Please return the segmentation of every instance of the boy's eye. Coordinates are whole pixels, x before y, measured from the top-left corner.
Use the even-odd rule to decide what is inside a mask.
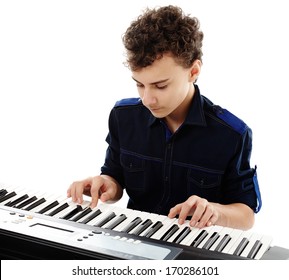
[[[166,85],[156,85],[156,88],[159,89],[164,89],[168,86]]]
[[[156,88],[162,90],[160,89],[164,89],[168,86],[166,85],[158,85],[156,84],[155,86]],[[136,86],[140,88],[143,88],[145,86],[143,84],[137,83],[136,82]]]

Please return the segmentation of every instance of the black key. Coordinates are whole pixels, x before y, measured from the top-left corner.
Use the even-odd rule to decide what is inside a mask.
[[[202,230],[194,240],[191,245],[191,246],[196,247],[198,247],[200,244],[205,238],[208,234],[209,233],[205,230]]]
[[[133,231],[132,234],[139,235],[150,226],[153,222],[149,219],[145,220],[142,224],[141,222],[140,226]]]
[[[93,226],[97,227],[101,227],[111,220],[115,217],[116,217],[116,214],[113,212],[111,213],[107,216],[102,219]]]
[[[10,198],[11,198],[17,194],[13,191],[13,192],[9,193],[5,193],[7,194],[3,196],[0,198],[0,203],[5,201]]]
[[[140,217],[136,217],[133,221],[130,221],[132,222],[128,224],[122,231],[123,232],[128,233],[139,224],[143,221],[141,219]]]
[[[4,189],[1,189],[0,192],[0,197],[2,197],[8,193],[8,191]]]
[[[163,223],[162,223],[159,221],[158,221],[150,228],[151,229],[147,231],[145,235],[145,237],[149,238],[153,235],[162,227],[163,227]]]
[[[76,216],[70,219],[70,220],[75,222],[87,215],[91,212],[92,212],[92,209],[89,207],[88,207],[81,212],[76,215],[74,215]]]
[[[105,226],[106,229],[111,229],[111,230],[117,226],[125,220],[127,219],[127,216],[123,214],[121,214],[118,218],[111,222],[113,223],[109,224],[106,228]]]
[[[5,204],[5,206],[7,206],[12,207],[21,202],[29,197],[27,194],[24,195],[18,198],[13,201],[11,201]]]
[[[59,218],[64,219],[66,219],[67,220],[71,218],[75,215],[83,210],[83,208],[79,205],[77,205],[77,206],[65,215]]]
[[[44,198],[42,198],[38,200],[32,204],[23,209],[24,210],[29,211],[40,205],[45,202],[46,202],[46,199]]]
[[[102,213],[100,210],[101,209],[99,209],[95,211],[90,215],[82,221],[79,223],[85,224],[89,222],[96,217]]]
[[[63,210],[69,207],[69,204],[67,203],[65,203],[61,205],[55,209],[51,212],[46,215],[50,216],[53,216],[57,214]]]
[[[37,212],[38,213],[43,214],[48,211],[57,206],[59,203],[58,201],[55,201],[51,203],[42,209]]]
[[[160,238],[160,240],[167,241],[178,229],[179,231],[179,226],[175,224],[173,225],[172,225],[168,231]]]
[[[209,250],[213,244],[217,241],[220,236],[217,232],[214,232],[208,239],[202,248],[205,249]]]
[[[247,257],[253,259],[254,259],[256,255],[259,251],[262,246],[262,244],[260,240],[256,240]]]
[[[232,238],[228,235],[230,234],[225,234],[217,246],[216,245],[215,251],[220,252],[224,251],[223,250],[227,245],[231,239]]]
[[[241,255],[243,251],[246,247],[248,245],[249,241],[248,239],[244,237],[239,244],[233,254],[234,255],[240,256]]]
[[[24,201],[18,205],[15,205],[15,209],[16,208],[20,209],[28,205],[37,200],[37,197],[35,196],[32,197]]]
[[[190,227],[186,226],[177,236],[173,241],[173,243],[175,243],[179,244],[191,231]]]

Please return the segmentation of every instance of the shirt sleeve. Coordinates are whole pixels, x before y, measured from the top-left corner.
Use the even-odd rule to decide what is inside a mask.
[[[257,177],[257,172],[256,167],[252,168],[250,166],[250,162],[252,147],[252,133],[251,129],[247,127],[244,133],[241,135],[240,140],[237,146],[235,155],[234,156],[230,163],[225,177],[223,195],[223,202],[226,204],[239,202],[247,205],[254,210],[255,214],[260,211],[262,205],[262,201]]]
[[[110,114],[109,119],[109,132],[106,138],[106,142],[108,143],[108,147],[106,151],[105,160],[104,164],[101,168],[101,174],[108,175],[112,177],[124,188],[124,179],[121,165],[120,160],[120,149],[118,133],[118,127],[116,114],[116,110],[113,109]]]

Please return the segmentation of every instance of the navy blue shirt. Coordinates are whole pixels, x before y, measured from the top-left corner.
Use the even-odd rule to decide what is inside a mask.
[[[196,195],[206,199],[211,202],[217,202],[222,204],[239,203],[245,203],[257,213],[261,206],[261,200],[255,168],[250,168],[250,158],[252,147],[252,131],[244,122],[226,110],[214,104],[208,99],[200,94],[199,88],[195,85],[196,90],[187,116],[183,124],[173,135],[162,120],[154,117],[138,98],[124,99],[116,103],[109,116],[109,132],[106,140],[108,144],[105,161],[100,173],[112,176],[125,188],[129,197],[128,207],[133,209],[167,215],[172,207],[179,203],[183,202],[192,195]]]

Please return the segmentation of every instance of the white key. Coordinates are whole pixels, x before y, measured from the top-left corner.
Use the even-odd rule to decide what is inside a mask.
[[[152,236],[150,237],[153,239],[155,239],[160,240],[162,237],[170,228],[177,220],[176,218],[171,219],[171,218],[166,217],[162,222],[163,223],[163,227]]]
[[[211,227],[205,227],[200,229],[199,234],[194,237],[196,238],[191,242],[197,241],[195,242],[200,243],[197,246],[193,244],[192,246],[199,248],[202,248],[205,243],[210,236],[213,231],[214,226],[209,226]],[[201,234],[202,231],[206,231],[207,235],[206,236],[201,242],[198,240],[195,239],[199,236],[198,235],[200,234]]]
[[[239,237],[234,244],[233,244],[228,252],[228,253],[233,255],[235,251],[242,242],[244,238],[248,239],[249,241],[251,236],[252,236],[252,232],[248,231],[243,231]]]
[[[43,206],[45,202],[46,203],[48,199],[47,198],[53,199],[51,198],[54,197],[54,198],[57,196],[41,192],[37,192],[36,194],[35,192],[35,195],[37,198],[38,199],[29,204],[23,207],[22,209],[26,209],[26,208],[31,206],[35,203],[43,199],[47,200],[43,202],[37,206],[36,206],[28,211],[32,212],[36,212],[35,211],[38,207],[40,208],[42,204]]]
[[[190,227],[189,225],[189,221],[185,221],[181,226],[178,222],[178,218],[173,224],[177,225],[180,228],[166,241],[171,242],[175,241],[174,240],[180,233],[185,227]]]
[[[24,199],[16,204],[15,203],[14,207],[18,208],[20,205],[26,201],[27,201],[33,197],[34,196],[38,198],[38,195],[41,193],[38,191],[33,191],[33,190],[30,192],[25,193],[29,196],[25,199]],[[32,203],[35,202],[34,200]],[[30,202],[28,205],[31,204]]]
[[[234,230],[230,233],[231,239],[227,245],[223,250],[222,253],[229,253],[229,251],[231,248],[236,242],[240,236],[243,232],[242,230],[236,229],[232,229]]]
[[[90,222],[94,219],[95,219],[103,213],[101,213],[99,214],[93,218],[92,217],[100,211],[102,212],[99,206],[98,204],[98,206],[92,209],[92,211],[85,216],[80,219],[76,222],[81,223],[90,224],[88,223]],[[89,218],[90,219],[92,219],[89,222],[84,222]]]
[[[101,218],[99,218],[95,224],[94,225],[94,226],[104,228],[109,224],[110,224],[111,221],[116,217],[116,213],[114,212],[118,209],[114,209],[113,207],[110,207]]]
[[[59,201],[57,200],[61,198],[60,197],[59,195],[52,194],[48,194],[44,197],[46,200],[47,201],[38,206],[33,209],[31,209],[31,212],[37,213],[38,212],[46,207],[50,204],[55,201]]]
[[[126,215],[127,219],[125,220],[120,224],[114,228],[114,231],[116,231],[120,232],[128,226],[136,217],[140,217],[142,212],[140,211],[128,209],[123,209],[123,214]]]
[[[72,200],[70,198],[67,198],[58,200],[59,204],[51,209],[46,213],[44,214],[47,214],[49,216],[57,209],[63,205],[63,204],[68,203]],[[59,216],[59,211],[57,214],[53,215],[53,217],[58,218]],[[63,211],[62,209],[61,212]]]
[[[116,231],[122,231],[122,229],[124,229],[138,214],[139,216],[141,212],[135,210],[134,213],[132,213],[133,211],[130,209],[123,209],[123,211],[121,213],[125,215],[127,217],[123,222],[116,226],[113,230]]]
[[[70,200],[68,199],[70,198],[65,198],[62,196],[58,196],[56,202],[57,200],[58,204],[43,214],[47,215],[56,209],[64,203]],[[55,201],[50,201],[53,202]]]
[[[14,188],[6,189],[8,192],[5,196],[12,192],[15,192],[15,195],[7,199],[2,202],[1,203],[0,205],[4,205],[11,202],[25,194],[26,194],[26,192],[23,188],[17,187]]]
[[[217,242],[215,242],[210,249],[210,250],[215,251],[215,250],[220,243],[224,237],[226,235],[230,235],[233,230],[233,228],[223,227],[219,233],[220,235],[219,240],[218,238]],[[225,245],[224,249],[226,247]]]
[[[114,230],[114,228],[126,220],[126,216],[123,214],[117,214],[114,212],[116,216],[107,223],[104,226],[105,229],[109,229]]]
[[[113,230],[121,231],[125,224],[127,224],[128,217],[135,217],[135,214],[133,214],[134,210],[128,209],[127,208],[115,207],[114,210],[115,215],[116,213],[116,217],[109,222],[109,224],[105,225],[104,229],[105,228],[109,228],[111,224],[112,224],[116,221],[119,220],[121,215],[122,215],[122,219],[124,217],[126,217],[123,221],[113,228]],[[141,213],[139,210],[137,213]]]
[[[126,231],[128,226],[132,223],[133,223],[135,219],[139,218],[140,220],[134,227],[129,230],[129,233],[131,233],[149,216],[149,213],[140,211],[135,211],[126,214],[130,215],[127,220],[126,219],[126,223],[122,225],[119,229],[121,230],[119,231]],[[131,216],[131,214],[132,214],[134,215]]]
[[[149,213],[145,212],[141,212],[141,216],[138,217],[141,218],[141,222],[139,223],[128,232],[131,234],[138,234],[138,231],[142,229],[143,228],[143,224],[144,222],[148,222],[150,221],[146,221],[150,218],[151,215]]]
[[[20,203],[21,203],[32,195],[28,191],[24,189],[18,190],[18,189],[14,191],[17,193],[17,194],[9,199],[3,202],[4,206],[7,203],[12,203],[14,204],[9,206],[12,207],[13,207]],[[27,198],[23,199],[19,202],[18,201],[15,205],[15,200],[19,199],[20,198],[24,196],[27,196]]]
[[[184,240],[182,240],[180,244],[182,245],[191,246],[191,245],[193,241],[200,232],[200,229],[195,227],[192,227],[191,230],[190,234],[186,236]]]
[[[154,214],[149,214],[153,216],[148,217],[152,220],[153,224],[143,232],[139,235],[142,236],[146,236],[149,231],[150,233],[150,231],[154,225],[154,224],[158,222],[162,222],[168,217],[164,215]],[[154,233],[155,234],[157,234],[158,231],[162,229],[160,228],[159,230]]]
[[[87,223],[87,225],[89,225],[93,226],[98,222],[105,217],[110,213],[112,212],[113,207],[109,207],[108,205],[103,203],[104,204],[100,203],[102,204],[98,204],[97,207],[94,208],[93,211],[97,211],[98,208],[102,213]]]
[[[24,190],[24,188],[17,186],[19,187],[15,186],[4,186],[0,188],[1,189],[5,189],[8,193],[14,191],[17,193],[19,191]]]
[[[60,218],[64,217],[79,206],[83,209],[81,211],[86,208],[89,204],[89,202],[85,201],[80,205],[79,203],[74,202],[71,200],[69,201],[67,201],[67,202],[69,206],[69,207],[66,208],[57,214],[53,216],[56,218]]]
[[[47,213],[48,217],[49,215],[50,217],[53,212],[67,202],[68,206],[59,212],[53,215],[52,216],[52,217],[57,218],[63,217],[64,213],[71,211],[74,207],[74,203],[70,203],[69,201],[62,201],[64,202],[60,202],[59,205],[58,205],[52,209]]]
[[[142,222],[129,233],[134,233],[139,231],[139,230],[143,230],[139,235],[141,236],[147,232],[155,223],[159,217],[160,215],[152,213],[150,213],[147,215],[142,216]],[[144,222],[151,223],[146,229],[142,229],[143,225]]]
[[[222,227],[221,226],[213,225],[215,226],[211,226],[207,228],[208,233],[209,233],[207,237],[202,241],[198,247],[199,248],[204,248],[204,247],[209,239],[215,234],[221,235],[219,233],[222,229]],[[218,242],[217,241],[220,239],[220,235],[217,240],[216,239],[214,244]]]
[[[261,239],[262,245],[262,246],[256,255],[254,259],[258,260],[262,258],[262,257],[268,249],[269,249],[272,242],[272,237],[270,236],[264,235],[264,237],[263,235]]]
[[[260,240],[261,236],[260,234],[256,233],[252,233],[251,237],[250,235],[249,243],[245,248],[241,254],[240,256],[243,257],[247,257],[249,253],[254,245],[256,241]]]

